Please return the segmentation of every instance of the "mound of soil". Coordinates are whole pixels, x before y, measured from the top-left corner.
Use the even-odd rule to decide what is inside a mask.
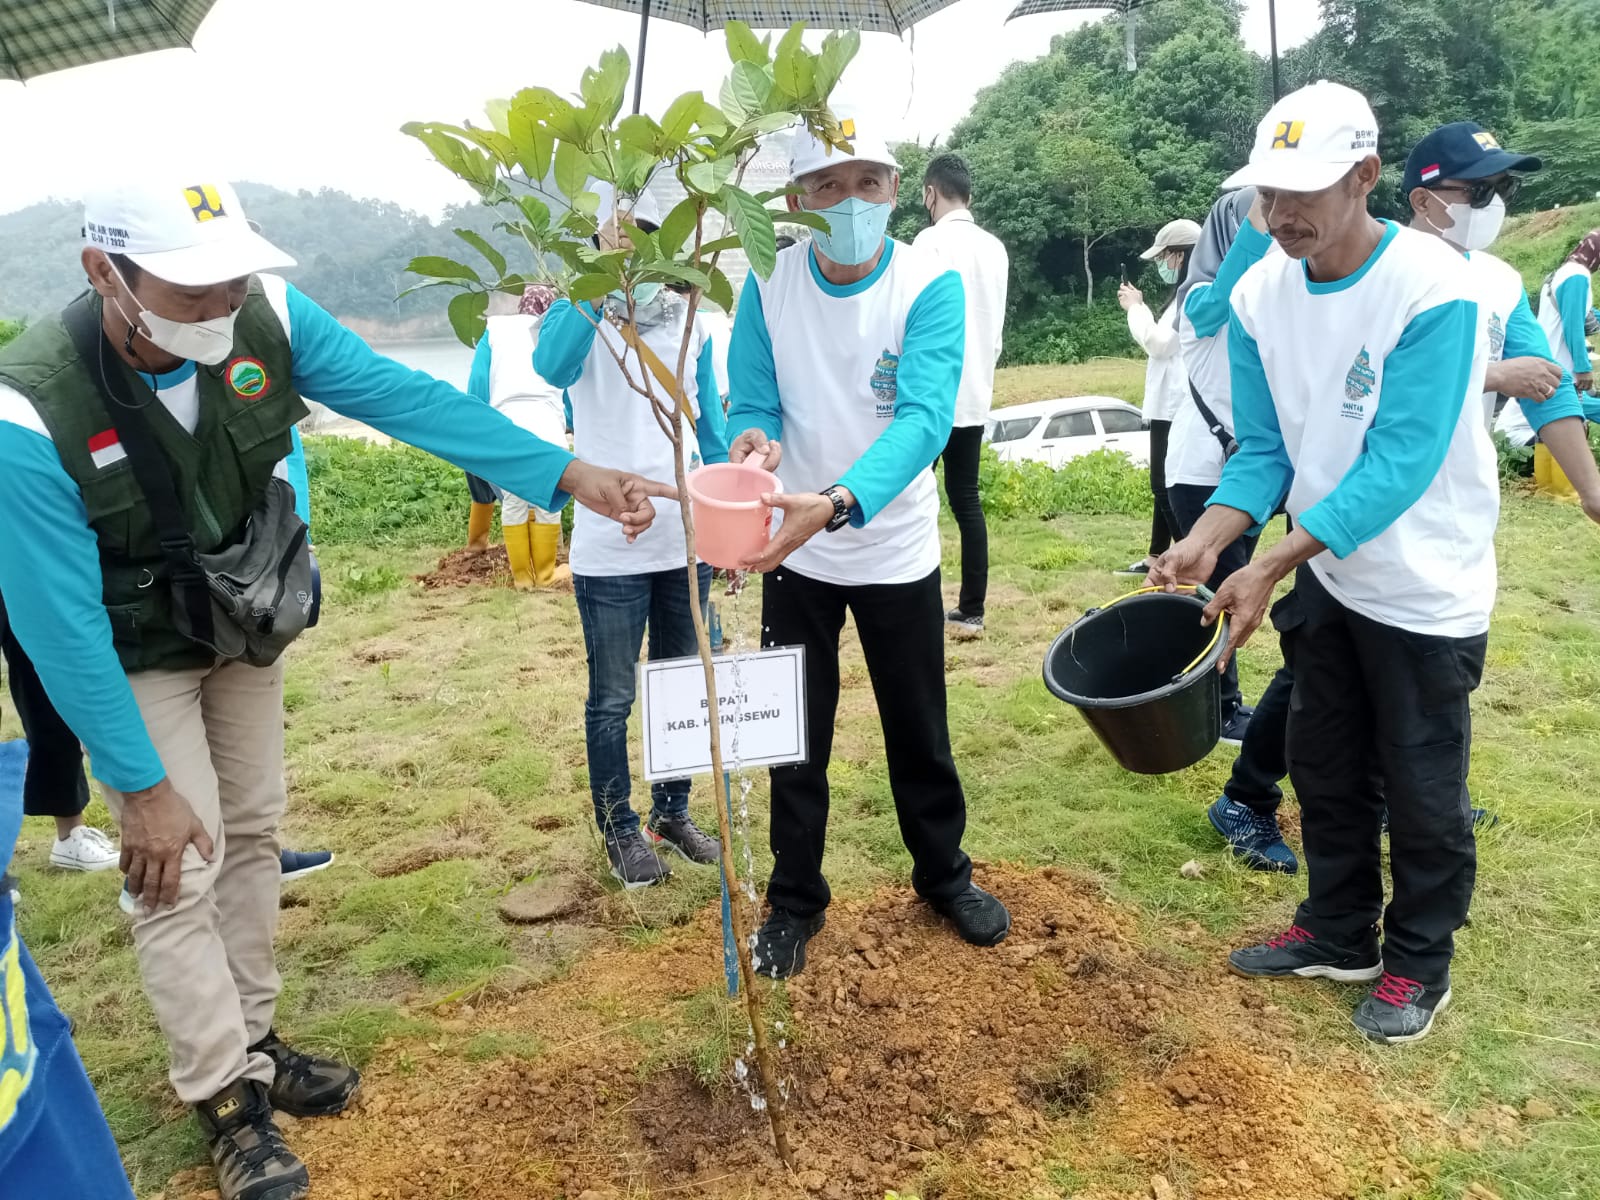
[[[1014,931],[999,949],[967,947],[907,891],[836,905],[810,949],[808,970],[789,984],[782,1059],[799,1174],[791,1179],[772,1152],[766,1120],[734,1082],[707,1089],[680,1056],[662,1053],[662,1013],[721,980],[715,907],[686,929],[646,948],[594,951],[562,979],[445,1020],[448,1039],[494,1035],[496,1047],[527,1047],[527,1055],[474,1063],[441,1041],[386,1043],[367,1072],[361,1108],[341,1120],[296,1123],[288,1137],[309,1163],[318,1200],[605,1198],[644,1194],[767,1198],[818,1195],[833,1200],[880,1200],[888,1188],[929,1199],[1058,1197],[1065,1187],[1078,1200],[1278,1198],[1329,1200],[1414,1181],[1416,1173],[1398,1153],[1394,1122],[1354,1055],[1311,1064],[1295,1053],[1292,1021],[1270,1003],[1271,989],[1226,975],[1208,945],[1193,965],[1139,947],[1131,920],[1089,883],[1053,869],[1032,873],[992,866],[980,878],[1011,906]]]
[[[433,571],[415,577],[429,591],[443,588],[473,586],[512,587],[512,576],[504,544],[497,543],[482,551],[461,548],[445,554]],[[568,559],[567,549],[564,544],[558,552],[557,563],[565,563]],[[549,590],[570,592],[572,587],[570,580]]]

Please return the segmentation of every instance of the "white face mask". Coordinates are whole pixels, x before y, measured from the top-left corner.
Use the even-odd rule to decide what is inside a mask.
[[[1506,206],[1502,197],[1496,193],[1485,207],[1476,209],[1465,203],[1446,203],[1446,213],[1454,223],[1451,228],[1443,229],[1433,222],[1428,220],[1446,241],[1463,251],[1485,250],[1497,239],[1506,217]]]
[[[186,323],[174,321],[141,307],[136,321],[127,314],[118,300],[114,300],[119,312],[133,327],[142,326],[143,335],[155,346],[178,358],[204,365],[216,365],[222,363],[232,351],[234,343],[234,326],[239,310],[234,310],[225,316],[200,322]],[[113,266],[114,273],[137,302],[138,296]]]

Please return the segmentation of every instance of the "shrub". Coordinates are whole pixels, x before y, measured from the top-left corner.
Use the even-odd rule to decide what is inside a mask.
[[[1515,446],[1503,433],[1497,431],[1492,434],[1497,453],[1500,477],[1502,481],[1511,481],[1532,476],[1534,471],[1534,451],[1532,447]]]
[[[1012,320],[1006,328],[1001,362],[1003,366],[1082,362],[1095,357],[1128,357],[1138,350],[1128,331],[1126,315],[1111,296],[1103,296],[1091,309],[1078,304],[1064,303]]]
[[[349,543],[403,547],[452,545],[463,538],[468,498],[461,470],[421,450],[399,444],[378,446],[354,439],[312,436],[304,439],[310,484],[313,534],[318,544]]]
[[[1144,515],[1150,513],[1152,502],[1147,471],[1134,466],[1126,455],[1116,451],[1100,450],[1071,461],[1058,471],[1037,462],[1003,463],[989,446],[984,446],[980,463],[979,488],[985,512],[999,520],[1027,515],[1045,519],[1068,513],[1087,515]]]
[[[23,323],[19,321],[0,319],[0,347],[4,346],[19,335],[25,329]]]

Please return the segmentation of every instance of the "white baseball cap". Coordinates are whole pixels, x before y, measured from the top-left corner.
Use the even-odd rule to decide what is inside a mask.
[[[224,283],[259,272],[295,266],[295,260],[255,231],[250,225],[235,189],[227,183],[182,184],[164,182],[145,184],[123,184],[91,194],[85,200],[84,229],[85,244],[112,253],[125,255],[144,271],[178,286],[198,287]]]
[[[662,220],[660,204],[651,192],[647,189],[640,193],[627,212],[628,219],[635,225],[646,222],[658,227]],[[596,215],[597,224],[603,227],[610,221],[616,210],[615,191],[611,183],[591,177],[586,184],[585,190],[595,193],[600,199]]]
[[[1158,232],[1153,245],[1139,256],[1143,260],[1148,261],[1167,251],[1177,248],[1192,247],[1198,243],[1202,230],[1200,225],[1191,219],[1179,218],[1165,224]]]
[[[1339,181],[1357,163],[1377,154],[1378,122],[1366,98],[1352,89],[1323,79],[1293,93],[1276,103],[1258,126],[1249,164],[1222,182],[1223,190],[1246,186],[1303,193],[1324,190]]]
[[[790,181],[796,181],[808,174],[848,161],[861,161],[885,165],[898,172],[899,165],[885,140],[868,132],[858,131],[857,121],[852,117],[840,117],[840,123],[846,142],[851,146],[853,153],[838,150],[813,136],[807,128],[801,127],[794,134],[790,151]]]

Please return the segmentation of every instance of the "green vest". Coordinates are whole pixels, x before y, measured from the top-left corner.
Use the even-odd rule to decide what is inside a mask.
[[[82,361],[60,316],[37,323],[0,352],[0,376],[28,396],[53,441],[66,472],[80,488],[91,529],[97,534],[103,579],[103,596],[118,657],[126,671],[209,667],[215,655],[179,634],[173,622],[170,581],[153,519],[126,458],[96,466],[94,448],[106,459],[105,441],[114,441],[114,427],[90,365]],[[174,472],[175,488],[199,553],[213,553],[240,540],[246,520],[263,497],[276,465],[292,452],[291,428],[309,412],[291,383],[292,357],[288,335],[255,279],[237,317],[233,353],[221,366],[195,365],[200,417],[191,435],[153,395],[144,378],[116,359],[136,400],[149,400],[147,419]],[[91,306],[98,322],[101,299],[91,292],[72,303]]]

